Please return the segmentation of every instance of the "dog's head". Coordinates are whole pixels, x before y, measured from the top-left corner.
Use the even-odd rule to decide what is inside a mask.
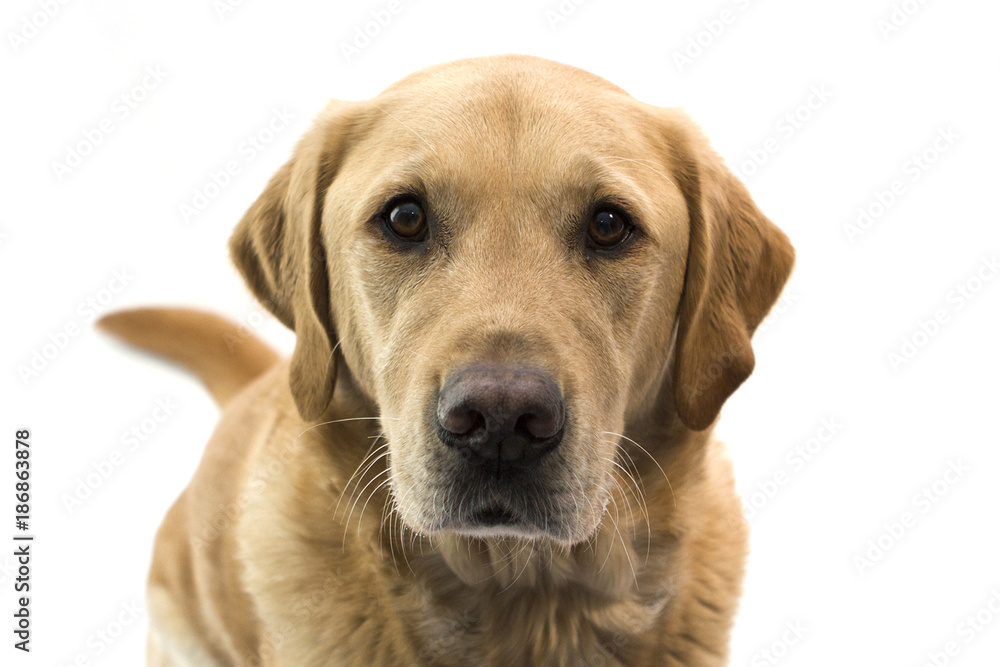
[[[682,112],[644,105],[602,79],[573,68],[534,58],[505,57],[460,61],[411,75],[369,102],[331,103],[240,224],[232,240],[233,257],[255,293],[298,336],[290,372],[291,390],[303,419],[320,419],[330,402],[339,367],[379,408],[389,447],[392,491],[405,524],[419,532],[546,537],[565,545],[593,535],[608,501],[620,439],[632,419],[679,419],[692,430],[711,426],[725,400],[749,375],[755,362],[749,338],[778,296],[791,268],[794,254],[787,239],[761,212]]]

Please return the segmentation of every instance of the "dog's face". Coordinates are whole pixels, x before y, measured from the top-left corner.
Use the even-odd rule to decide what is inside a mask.
[[[723,401],[750,372],[753,360],[748,338],[777,296],[791,266],[791,251],[784,236],[766,220],[681,115],[641,104],[597,77],[547,61],[512,57],[464,61],[427,70],[403,80],[369,103],[332,103],[241,224],[233,240],[234,257],[259,297],[299,335],[289,380],[303,418],[319,419],[330,400],[339,356],[357,383],[379,407],[388,444],[392,492],[404,522],[414,531],[547,538],[569,546],[593,535],[610,498],[620,442],[630,420],[657,414],[701,430],[712,423]]]

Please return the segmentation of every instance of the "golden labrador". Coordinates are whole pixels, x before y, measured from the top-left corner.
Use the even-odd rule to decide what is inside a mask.
[[[403,79],[369,102],[331,102],[240,223],[231,241],[232,257],[255,294],[298,338],[290,363],[222,319],[189,311],[139,310],[109,316],[102,326],[129,342],[172,359],[198,373],[225,409],[192,482],[172,507],[158,535],[149,586],[149,665],[380,665],[723,665],[740,589],[748,534],[724,449],[710,434],[722,405],[754,368],[750,337],[779,295],[793,264],[793,250],[682,112],[640,103],[615,86],[584,71],[537,58],[512,56],[465,60],[430,68]]]

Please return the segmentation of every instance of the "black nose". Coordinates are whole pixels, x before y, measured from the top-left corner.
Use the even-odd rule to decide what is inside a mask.
[[[484,467],[497,474],[530,468],[560,443],[562,437],[565,412],[560,390],[550,375],[538,369],[528,367],[490,366],[479,365],[457,370],[447,381],[439,396],[437,415],[439,436],[443,443],[461,453],[470,464]]]

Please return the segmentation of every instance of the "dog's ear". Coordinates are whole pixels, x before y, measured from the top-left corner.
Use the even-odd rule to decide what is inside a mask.
[[[290,367],[290,388],[300,415],[307,421],[317,420],[329,404],[334,388],[337,370],[334,354],[337,338],[330,308],[327,253],[321,225],[326,194],[337,172],[350,128],[346,103],[331,102],[297,146],[291,159],[277,172],[237,226],[230,241],[231,258],[255,295],[280,321],[296,332],[297,340]]]
[[[777,300],[794,264],[794,251],[788,238],[757,208],[744,185],[728,170],[700,131],[683,114],[671,111],[669,121],[671,150],[678,184],[686,201],[691,226],[684,291],[679,307],[672,375],[674,397],[679,417],[688,427],[699,431],[712,425],[724,403],[752,371],[755,363],[751,342],[752,334]]]

